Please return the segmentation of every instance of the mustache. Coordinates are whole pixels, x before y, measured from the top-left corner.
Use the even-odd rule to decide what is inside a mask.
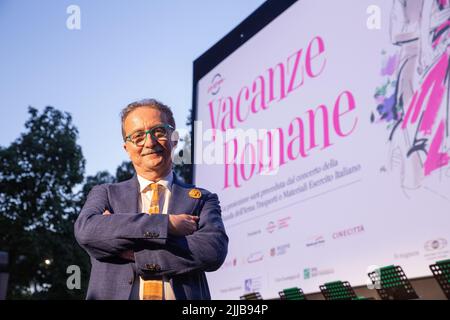
[[[162,153],[164,150],[161,148],[157,148],[153,149],[148,149],[144,151],[141,155],[142,156],[148,155],[156,153]]]

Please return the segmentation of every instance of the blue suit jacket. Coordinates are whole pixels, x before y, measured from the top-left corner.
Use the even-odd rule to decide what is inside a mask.
[[[210,294],[204,271],[215,271],[223,264],[227,253],[228,240],[221,216],[221,211],[217,195],[200,188],[202,195],[198,199],[190,197],[188,193],[195,186],[182,183],[174,174],[171,198],[168,209],[168,214],[192,214],[200,217],[198,230],[191,235],[183,237],[176,237],[168,234],[168,215],[163,214],[151,215],[138,212],[140,198],[138,181],[136,175],[132,179],[119,183],[98,185],[91,190],[75,224],[75,236],[78,242],[90,255],[92,264],[87,299],[129,299],[131,291],[141,276],[146,278],[166,276],[170,279],[176,299],[210,299]],[[134,250],[135,263],[120,257],[120,253],[127,250]],[[105,209],[111,211],[112,215],[102,215]]]

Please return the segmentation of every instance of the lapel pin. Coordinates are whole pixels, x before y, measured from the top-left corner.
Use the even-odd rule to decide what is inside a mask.
[[[197,199],[201,197],[201,195],[202,195],[200,190],[194,188],[189,191],[189,195],[192,199],[193,198]]]

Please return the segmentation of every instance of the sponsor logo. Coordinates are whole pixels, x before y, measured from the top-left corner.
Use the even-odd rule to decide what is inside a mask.
[[[410,251],[412,252],[395,253],[394,254],[394,259],[408,259],[412,257],[419,256],[420,254],[420,252],[418,251]]]
[[[240,285],[238,286],[231,287],[220,289],[221,294],[222,293],[225,293],[237,291],[242,291],[242,285]]]
[[[274,221],[269,221],[266,227],[266,231],[269,233],[272,233],[276,231],[276,230],[280,230],[289,227],[291,217],[289,216],[278,219],[279,220]]]
[[[272,256],[272,257],[276,255],[276,248],[271,248],[270,251],[270,256]]]
[[[324,236],[320,235],[318,236],[314,236],[309,238],[306,243],[306,247],[314,247],[323,245],[325,243],[325,239]]]
[[[305,268],[303,271],[304,279],[306,280],[317,277],[326,275],[333,274],[334,273],[334,269],[330,268],[326,269],[320,269],[316,267],[312,267],[314,268]]]
[[[447,240],[443,238],[438,238],[436,239],[430,240],[425,243],[424,248],[427,251],[434,251],[443,249],[447,247]]]
[[[232,258],[234,259],[228,259],[223,263],[222,268],[223,269],[224,269],[237,266],[237,258]]]
[[[266,229],[268,233],[273,233],[275,231],[276,227],[276,226],[275,222],[271,221],[270,221],[267,226]]]
[[[209,87],[207,92],[208,94],[217,95],[219,92],[221,88],[221,86],[224,80],[224,79],[219,72],[218,74],[214,75],[214,76]]]
[[[247,236],[250,237],[254,236],[259,235],[262,233],[262,230],[260,229],[256,230],[254,230],[247,233]]]
[[[447,239],[440,237],[441,238],[437,238],[426,241],[424,245],[425,252],[424,257],[428,260],[436,261],[439,260],[447,259],[450,255],[450,251],[445,249],[448,247],[448,243]]]
[[[276,282],[280,282],[291,281],[296,280],[301,278],[301,274],[299,273],[295,273],[297,274],[287,275],[275,278],[274,281]]]
[[[289,222],[291,218],[290,216],[286,217],[283,218],[279,219],[278,218],[277,224],[278,222],[278,229],[288,228],[287,227],[289,226]]]
[[[250,293],[258,291],[260,291],[261,287],[261,277],[257,277],[253,278],[249,278],[244,280],[244,287],[245,293]]]
[[[258,251],[250,254],[247,258],[247,261],[250,265],[250,263],[254,263],[259,262],[263,260],[264,256],[263,252],[259,251]]]
[[[363,224],[358,226],[353,227],[343,230],[337,231],[332,234],[332,238],[336,240],[336,239],[340,239],[345,238],[359,234],[365,231]]]
[[[270,249],[270,256],[274,257],[277,256],[283,255],[287,253],[287,251],[290,247],[290,243],[286,243]]]

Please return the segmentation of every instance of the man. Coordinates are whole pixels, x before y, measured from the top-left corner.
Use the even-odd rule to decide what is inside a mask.
[[[221,211],[217,195],[205,190],[181,182],[172,171],[172,151],[178,142],[171,140],[175,130],[175,122],[170,108],[155,100],[151,99],[131,103],[121,113],[124,147],[137,173],[131,179],[120,183],[99,185],[92,189],[75,224],[75,235],[78,242],[90,254],[92,266],[87,299],[139,299],[143,300],[176,299],[210,299],[210,293],[204,271],[215,271],[221,266],[227,254],[228,240],[221,216]]]

